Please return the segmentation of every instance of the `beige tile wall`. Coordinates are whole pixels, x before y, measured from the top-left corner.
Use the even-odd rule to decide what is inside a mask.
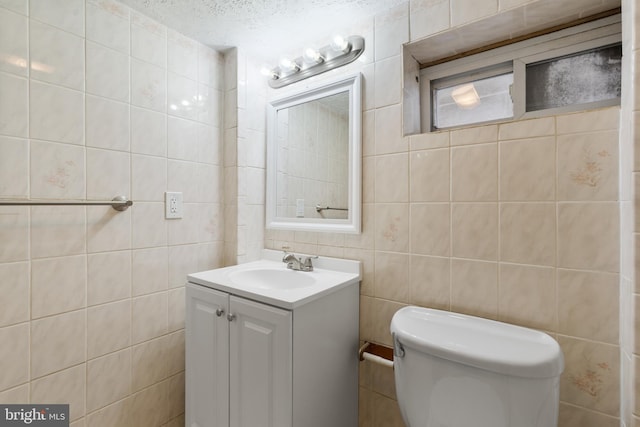
[[[184,425],[184,275],[223,264],[223,167],[222,138],[224,90],[224,56],[112,0],[33,1],[0,0],[0,198],[85,199],[110,199],[119,194],[131,197],[135,205],[121,214],[108,207],[0,207],[0,327],[0,402],[71,403],[71,426],[137,426]],[[182,191],[185,204],[184,219],[164,220],[164,191]]]
[[[347,187],[341,184],[348,182],[348,118],[319,103],[288,108],[286,112],[278,112],[278,125],[282,132],[278,143],[281,166],[286,173],[279,172],[277,179],[281,193],[277,199],[277,216],[296,217],[296,200],[301,199],[305,201],[304,218],[346,218],[346,212],[326,211],[319,214],[314,207],[318,205],[341,208],[347,206]],[[327,124],[319,127],[318,123]]]
[[[373,239],[351,240],[325,247],[318,236],[305,234],[305,241],[298,241],[298,233],[268,232],[268,247],[277,248],[285,241],[297,250],[309,250],[313,253],[332,253],[363,260],[365,276],[361,292],[361,339],[392,345],[388,327],[392,314],[403,305],[414,304],[471,314],[543,330],[559,340],[567,362],[561,385],[562,415],[566,425],[575,425],[573,419],[603,419],[607,425],[617,425],[619,414],[620,351],[618,333],[619,299],[619,231],[617,192],[617,146],[618,108],[606,109],[485,127],[476,130],[495,139],[490,143],[483,137],[479,143],[472,136],[475,129],[445,132],[456,145],[445,149],[438,142],[444,134],[427,134],[406,138],[405,162],[392,168],[376,168],[374,188],[404,181],[413,189],[433,185],[433,173],[442,173],[444,182],[452,182],[445,201],[440,193],[415,199],[409,196],[392,203],[375,201],[365,212],[364,236],[371,234]],[[379,409],[376,400],[395,397],[386,389],[368,385],[370,376],[386,369],[371,365],[363,371],[361,405]],[[387,426],[387,420],[363,408],[362,425]],[[562,156],[562,144],[571,145],[579,158]],[[437,165],[427,169],[425,161],[408,161],[433,156]],[[587,183],[583,178],[584,167],[598,172]],[[426,150],[410,150],[410,146],[437,146]],[[602,129],[593,130],[596,121]],[[539,133],[552,134],[541,138]]]
[[[363,234],[348,236],[266,230],[266,247],[280,249],[284,244],[298,251],[362,260],[365,273],[361,289],[361,339],[390,345],[389,322],[395,311],[408,303],[472,314],[544,330],[559,341],[567,361],[561,384],[560,426],[620,426],[620,363],[619,324],[620,302],[619,137],[620,108],[612,108],[407,137],[402,137],[401,74],[386,64],[402,64],[400,45],[457,25],[462,25],[536,1],[482,1],[480,7],[466,8],[467,1],[412,0],[362,24],[370,60],[344,71],[363,72]],[[390,369],[367,363],[361,364],[360,425],[368,427],[402,426]],[[575,2],[576,13],[586,13],[604,3],[592,1],[586,4]],[[555,20],[544,0],[540,2],[541,19]]]
[[[621,315],[621,363],[622,395],[621,404],[623,425],[627,427],[640,426],[640,304],[640,288],[637,283],[638,271],[638,237],[639,223],[637,195],[640,190],[638,152],[636,145],[640,134],[638,130],[638,111],[640,107],[640,86],[638,82],[638,49],[640,45],[639,29],[640,23],[640,9],[636,1],[622,1],[623,13],[623,56],[628,59],[624,63],[623,83],[628,89],[622,95],[622,110],[621,133],[623,137],[621,147],[621,189],[621,259],[620,305]]]
[[[232,265],[258,259],[264,246],[265,203],[266,123],[266,95],[267,88],[263,76],[259,71],[263,65],[261,60],[247,54],[244,49],[233,49],[225,55],[226,76],[225,115],[225,209],[225,264]]]
[[[238,254],[244,252],[244,245],[238,245],[238,239],[241,233],[238,228],[239,221],[238,214],[241,203],[238,192],[239,158],[238,152],[239,140],[237,114],[231,113],[238,110],[238,92],[239,68],[238,51],[234,48],[225,55],[224,90],[224,109],[226,113],[223,128],[223,141],[224,189],[225,193],[224,202],[224,265],[236,265],[238,258]]]
[[[0,402],[18,402],[46,400],[72,402],[73,425],[180,425],[183,399],[183,277],[188,272],[221,265],[224,238],[226,262],[255,258],[264,236],[264,83],[251,59],[236,50],[223,57],[110,0],[74,0],[55,7],[44,1],[0,0],[0,51],[5,59],[0,66],[0,119],[0,193],[1,197],[102,198],[119,191],[132,196],[137,205],[123,214],[105,208],[2,208],[0,256],[1,285],[0,338],[13,346],[1,348]],[[388,320],[401,305],[417,304],[476,314],[547,330],[558,338],[569,360],[562,383],[561,425],[602,426],[618,424],[618,293],[617,109],[407,138],[402,137],[401,43],[536,1],[483,2],[471,14],[462,1],[413,0],[373,19],[355,23],[352,31],[366,36],[368,50],[360,62],[344,69],[364,73],[364,185],[363,234],[356,236],[266,232],[266,246],[280,248],[285,242],[295,250],[363,260],[361,338],[388,344]],[[362,365],[361,426],[402,426],[394,399],[393,380],[388,369]],[[184,191],[185,219],[167,222],[162,217],[162,194],[166,189]],[[209,101],[198,109],[180,109],[185,96],[202,95]],[[598,383],[585,388],[584,376],[595,372]],[[50,286],[57,276],[68,278],[52,292]],[[591,0],[575,7],[597,8],[602,2]],[[397,183],[398,193],[389,190],[388,182]],[[222,181],[228,205],[222,205]]]

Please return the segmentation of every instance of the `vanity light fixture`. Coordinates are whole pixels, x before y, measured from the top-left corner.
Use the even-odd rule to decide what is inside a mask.
[[[260,72],[269,78],[268,82],[270,87],[275,88],[279,88],[347,64],[352,62],[360,56],[364,50],[364,38],[360,36],[350,36],[346,38],[339,36],[335,36],[330,44],[319,49],[306,48],[302,56],[293,60],[287,59],[283,59],[278,66],[272,69],[264,68]]]

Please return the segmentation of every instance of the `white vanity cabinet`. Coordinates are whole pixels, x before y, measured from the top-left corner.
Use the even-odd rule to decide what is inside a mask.
[[[323,272],[301,273],[319,283],[325,283],[323,277],[333,277],[335,284],[322,287],[314,294],[309,289],[302,293],[288,291],[280,293],[257,289],[247,290],[232,284],[227,278],[240,268],[252,268],[249,262],[248,267],[236,266],[189,275],[186,294],[186,427],[358,427],[358,370],[359,274],[328,273],[323,276]],[[276,268],[286,269],[280,261]]]
[[[292,312],[189,283],[187,289],[186,343],[187,377],[188,427],[267,426],[291,426],[291,363],[292,349],[291,340]]]

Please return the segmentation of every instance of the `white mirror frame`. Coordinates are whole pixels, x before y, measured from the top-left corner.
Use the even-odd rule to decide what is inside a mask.
[[[343,233],[356,234],[361,233],[362,152],[362,115],[361,92],[361,74],[341,76],[329,82],[324,82],[318,86],[307,88],[300,93],[273,100],[268,105],[267,117],[266,210],[266,227],[270,229]],[[348,92],[349,104],[349,132],[348,215],[347,219],[290,218],[277,216],[277,196],[276,192],[277,174],[277,111],[343,92]]]

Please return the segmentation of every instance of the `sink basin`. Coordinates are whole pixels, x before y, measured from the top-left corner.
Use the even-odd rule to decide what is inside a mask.
[[[360,261],[331,258],[322,256],[313,259],[314,268],[312,272],[295,271],[287,268],[286,264],[282,262],[283,252],[265,249],[262,253],[262,259],[245,263],[189,274],[188,278],[189,282],[227,293],[233,296],[242,297],[281,308],[291,310],[360,281]]]
[[[251,269],[249,270],[241,270],[235,271],[229,274],[229,279],[239,285],[243,285],[249,287],[261,289],[278,289],[282,290],[299,288],[313,286],[317,280],[308,272],[302,272],[290,270],[274,269]]]

